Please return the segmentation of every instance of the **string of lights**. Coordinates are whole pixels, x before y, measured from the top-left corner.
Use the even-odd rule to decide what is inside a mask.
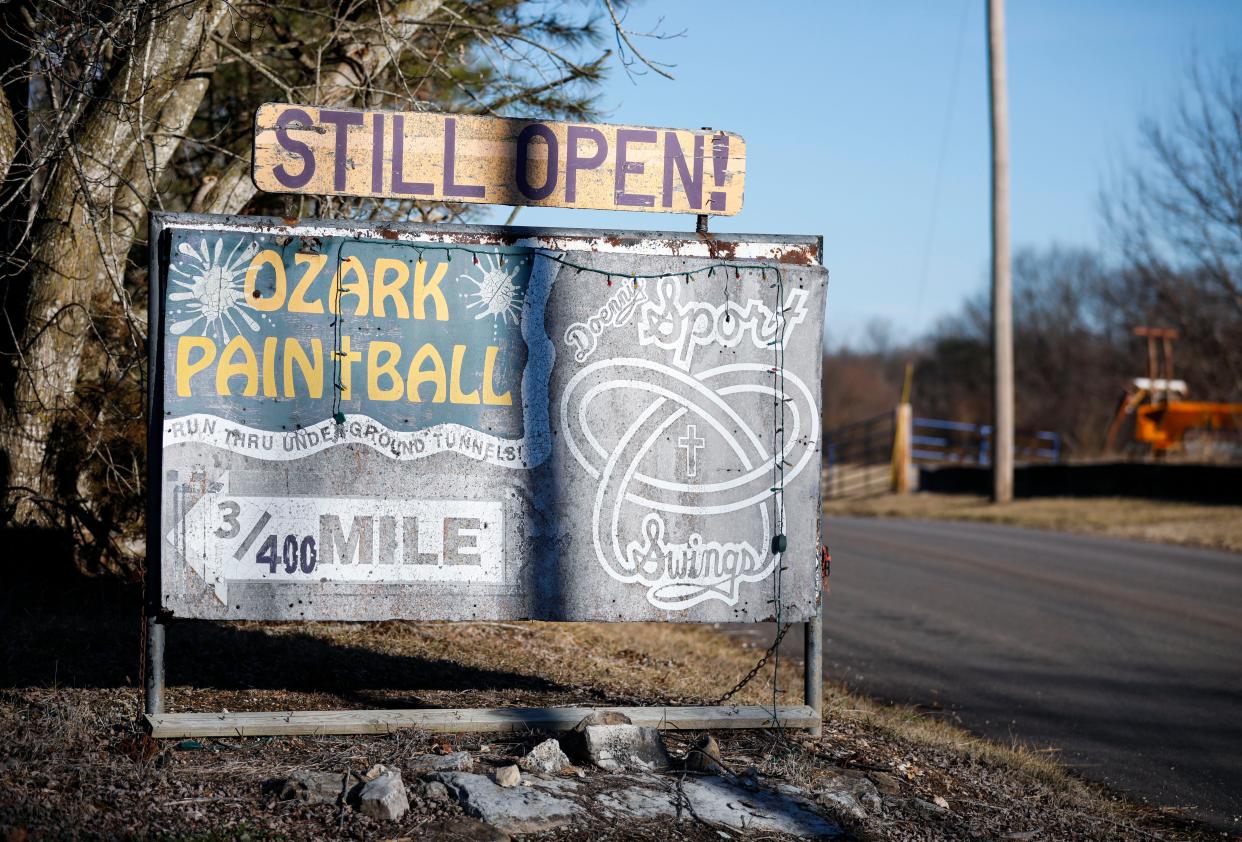
[[[772,340],[773,352],[773,474],[772,497],[774,533],[770,546],[774,557],[773,591],[775,628],[782,629],[783,613],[782,575],[785,569],[784,556],[788,544],[785,532],[785,515],[784,496],[786,435],[785,430],[785,411],[788,398],[785,393],[784,342],[785,328],[785,302],[783,277],[778,271],[775,284],[776,294],[773,312],[776,316],[776,333]],[[779,729],[778,713],[779,645],[773,653],[772,699],[773,719]]]

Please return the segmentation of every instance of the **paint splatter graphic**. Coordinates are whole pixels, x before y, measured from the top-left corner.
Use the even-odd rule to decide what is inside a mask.
[[[482,270],[482,278],[476,278],[468,274],[459,275],[459,280],[468,281],[475,285],[475,290],[467,295],[467,306],[472,312],[476,310],[475,320],[491,317],[515,324],[519,321],[523,303],[521,289],[514,281],[522,267],[520,262],[513,261],[510,268],[506,268],[505,260],[496,255],[484,254],[479,264]]]
[[[246,306],[244,295],[244,279],[249,262],[258,249],[258,243],[253,241],[239,251],[240,239],[225,256],[223,239],[217,238],[212,245],[205,238],[199,241],[197,250],[187,242],[178,247],[178,258],[170,266],[170,283],[177,288],[169,293],[168,298],[175,305],[169,309],[170,331],[174,336],[194,332],[204,336],[212,334],[226,343],[232,334],[241,334],[243,325],[251,331],[260,330],[256,318],[267,319]]]

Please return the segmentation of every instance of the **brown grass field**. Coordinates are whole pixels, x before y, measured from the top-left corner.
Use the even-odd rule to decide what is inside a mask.
[[[998,505],[981,496],[916,493],[903,496],[889,494],[848,500],[830,500],[826,506],[829,516],[899,517],[983,522],[1242,552],[1242,505],[1208,505],[1127,498],[1031,498]]]

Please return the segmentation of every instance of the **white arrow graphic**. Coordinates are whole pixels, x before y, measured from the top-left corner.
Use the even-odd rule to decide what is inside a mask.
[[[188,565],[212,590],[219,601],[227,606],[228,582],[225,573],[228,560],[234,556],[244,554],[258,537],[271,518],[269,513],[246,498],[229,493],[229,473],[225,472],[218,480],[210,484],[206,493],[201,496],[167,536],[168,540],[181,551]]]

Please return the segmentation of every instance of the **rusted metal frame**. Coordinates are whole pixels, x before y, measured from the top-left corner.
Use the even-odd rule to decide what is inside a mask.
[[[308,219],[231,215],[165,213],[156,215],[162,228],[190,227],[208,230],[236,230],[236,226],[244,226],[244,230],[280,236],[300,224],[312,227],[316,236],[373,236],[378,231],[383,237],[395,240],[408,239],[428,243],[513,246],[557,250],[561,240],[574,240],[581,244],[575,251],[585,251],[649,253],[653,244],[676,243],[680,257],[698,257],[740,262],[766,260],[793,266],[809,266],[822,262],[822,237],[811,235],[775,235],[748,233],[723,233],[702,237],[674,231],[558,228],[552,227],[395,222],[379,227],[373,222],[344,220]]]
[[[150,215],[150,257],[148,331],[148,470],[146,589],[146,643],[145,708],[149,723],[164,712],[165,644],[167,617],[163,614],[161,604],[161,538],[158,532],[160,502],[150,491],[159,486],[162,469],[160,432],[163,409],[163,347],[161,315],[166,279],[160,270],[161,253],[169,248],[164,232],[166,221],[183,224],[195,222],[198,215],[184,214],[169,215],[154,213]],[[804,624],[804,699],[813,714],[809,726],[795,714],[792,724],[805,726],[813,737],[822,734],[823,692],[822,684],[823,634],[823,597],[818,600],[814,617]],[[496,226],[465,226],[401,224],[392,228],[415,234],[434,232],[449,235],[492,235],[502,242],[522,238],[539,239],[571,234],[570,230]],[[785,242],[792,246],[815,244],[814,260],[823,263],[823,237],[787,236],[764,236],[768,242]],[[247,217],[247,223],[277,228],[293,224],[294,220]],[[638,244],[645,240],[669,238],[665,232],[624,232]],[[596,234],[602,239],[617,238],[617,231],[576,229],[571,232],[577,236]],[[725,235],[724,242],[748,240],[748,235]],[[205,221],[218,221],[220,217],[200,217]],[[760,725],[743,725],[739,723],[732,727],[765,727]],[[347,221],[339,225],[345,229],[352,227]]]
[[[145,711],[147,715],[162,714],[165,677],[165,618],[162,614],[162,569],[161,538],[159,534],[161,496],[155,491],[160,487],[162,471],[163,353],[162,305],[166,280],[160,269],[162,251],[168,249],[163,222],[159,214],[151,214],[149,221],[149,268],[147,400],[147,469],[145,599],[145,664],[144,675]]]
[[[823,701],[823,601],[821,596],[814,618],[804,624],[804,697],[805,705],[813,710],[815,722],[807,730],[812,737],[822,736]]]
[[[823,667],[824,649],[823,620],[825,589],[824,570],[821,566],[821,555],[827,542],[825,504],[823,497],[823,482],[816,484],[819,506],[818,538],[814,561],[818,583],[815,614],[811,619],[803,624],[804,640],[803,674],[804,682],[804,703],[814,712],[813,723],[806,729],[811,737],[822,737],[823,709]],[[827,448],[823,446],[827,439],[826,433],[821,432],[821,478]],[[822,236],[817,243],[818,261],[824,264]],[[822,352],[817,369],[818,378],[822,383]]]

